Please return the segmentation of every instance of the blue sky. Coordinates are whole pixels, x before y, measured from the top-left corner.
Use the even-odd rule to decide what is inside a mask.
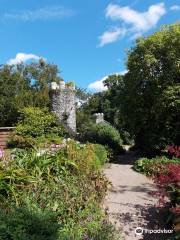
[[[159,29],[161,25],[174,23],[178,21],[180,13],[180,0],[155,1],[153,0],[93,0],[38,0],[0,0],[0,64],[6,63],[10,64],[22,61],[36,60],[40,57],[45,58],[47,62],[57,64],[61,71],[61,76],[67,81],[75,81],[78,86],[86,88],[89,86],[89,90],[103,90],[102,79],[109,74],[125,72],[126,51],[133,46],[135,39],[139,36],[146,36]]]

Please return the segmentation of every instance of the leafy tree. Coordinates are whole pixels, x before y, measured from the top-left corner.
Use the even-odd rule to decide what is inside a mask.
[[[90,109],[84,109],[84,106],[87,105],[88,102],[91,97],[91,94],[86,91],[86,89],[76,87],[76,117],[77,127],[77,131],[80,135],[79,134],[79,138],[81,134],[82,136],[83,134],[86,129],[91,123],[92,119],[91,120]]]
[[[0,68],[0,126],[10,126],[17,122],[19,115],[19,111],[23,108],[28,106],[49,107],[50,103],[49,98],[49,86],[51,81],[57,81],[60,79],[58,75],[58,70],[56,65],[48,64],[41,59],[40,61],[28,64],[8,65],[1,65]]]
[[[0,71],[0,124],[1,126],[12,125],[17,119],[17,115],[18,109],[33,103],[33,97],[31,93],[31,89],[29,79],[25,80],[24,76],[20,72],[18,66],[16,69],[12,66],[4,65],[6,66],[1,66]]]
[[[89,97],[88,101],[85,102],[78,113],[79,124],[80,128],[79,132],[83,133],[88,127],[92,121],[88,120],[91,119],[93,114],[99,112],[103,112],[104,114],[105,120],[107,121],[117,129],[118,129],[120,133],[124,143],[131,143],[132,141],[129,134],[127,130],[126,122],[124,121],[124,117],[122,113],[122,106],[124,103],[123,96],[125,83],[124,85],[124,77],[118,74],[113,74],[115,75],[111,75],[104,81],[104,85],[108,88],[106,91],[102,92],[96,93]]]
[[[101,93],[93,94],[85,104],[81,108],[81,115],[85,114],[89,116],[96,112],[103,112],[107,121],[117,128],[120,132],[124,142],[129,142],[128,139],[135,138],[136,146],[146,151],[157,150],[163,149],[168,144],[179,144],[180,134],[180,125],[178,119],[180,115],[180,103],[179,99],[180,89],[180,24],[171,25],[163,27],[160,31],[153,34],[149,37],[138,39],[135,46],[129,51],[127,65],[128,72],[124,76],[116,75],[112,75],[107,78],[104,83],[108,90]]]
[[[125,80],[124,101],[123,110],[125,118],[131,133],[135,135],[135,140],[138,147],[144,148],[144,150],[157,149],[162,149],[169,143],[173,143],[178,144],[178,139],[180,139],[179,131],[180,127],[178,120],[178,116],[180,116],[180,103],[179,99],[180,87],[180,24],[171,25],[163,27],[160,31],[155,33],[148,37],[137,40],[135,47],[129,51],[127,64],[128,72],[125,76]]]
[[[57,66],[52,64],[48,64],[42,59],[41,58],[39,62],[34,62],[30,64],[25,67],[26,76],[29,80],[30,78],[31,86],[33,91],[34,97],[34,106],[43,107],[47,106],[48,108],[50,103],[49,94],[49,87],[51,82],[56,82],[62,79],[58,76],[59,71]]]

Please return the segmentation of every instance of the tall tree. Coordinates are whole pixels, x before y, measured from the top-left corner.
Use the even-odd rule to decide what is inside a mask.
[[[124,76],[122,76],[118,74],[113,74],[115,75],[110,75],[104,82],[104,84],[107,88],[107,90],[103,92],[96,93],[89,96],[88,101],[86,101],[78,111],[78,112],[77,116],[79,132],[82,132],[84,128],[86,128],[91,122],[92,117],[94,113],[96,113],[100,112],[104,113],[105,120],[109,122],[110,123],[118,129],[125,144],[126,143],[130,143],[132,139],[127,131],[127,128],[125,120],[124,122],[124,117],[122,113],[122,106],[124,103],[123,97],[125,84],[124,83]]]
[[[174,24],[176,25],[165,26],[159,31],[146,38],[142,38],[137,41],[135,47],[129,51],[127,64],[128,72],[125,77],[125,88],[124,99],[125,103],[124,108],[124,113],[131,133],[135,135],[136,144],[140,147],[144,147],[146,150],[151,149],[161,149],[166,146],[166,144],[172,143],[179,144],[178,141],[180,137],[178,117],[180,116],[180,103],[179,99],[180,87],[180,24]]]
[[[31,106],[45,107],[49,107],[50,102],[49,97],[49,86],[51,81],[58,81],[59,79],[58,73],[58,69],[56,65],[48,64],[41,59],[39,62],[27,64],[9,65],[1,65],[0,68],[0,126],[11,126],[16,122],[19,115],[19,111],[24,107]]]

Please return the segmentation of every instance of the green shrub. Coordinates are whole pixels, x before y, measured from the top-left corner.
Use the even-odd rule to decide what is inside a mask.
[[[52,233],[52,239],[64,240],[65,239],[79,240],[84,239],[103,239],[107,240],[116,239],[116,233],[109,222],[104,225],[106,217],[101,208],[101,203],[106,194],[108,182],[101,172],[99,167],[107,160],[107,154],[103,146],[91,144],[81,144],[71,140],[64,147],[59,149],[55,152],[51,152],[38,156],[36,151],[32,149],[28,150],[18,149],[13,152],[15,158],[6,166],[1,165],[0,170],[1,179],[0,184],[0,207],[2,214],[0,232],[0,239],[24,240],[51,239],[49,233]],[[35,235],[29,236],[32,227]],[[48,227],[50,223],[52,226]],[[56,232],[58,237],[56,239]],[[17,224],[14,224],[15,220]]]
[[[11,141],[9,143],[10,146],[23,148],[26,147],[32,147],[47,142],[60,142],[60,137],[68,135],[66,130],[65,129],[62,125],[59,125],[57,117],[51,113],[46,109],[35,108],[31,107],[26,107],[28,108],[24,108],[21,112],[21,119],[16,126],[14,133],[13,133]]]
[[[158,157],[150,159],[146,158],[142,158],[136,161],[133,167],[136,171],[143,173],[148,176],[149,176],[153,179],[157,189],[155,193],[158,198],[158,207],[163,207],[167,210],[168,208],[168,212],[167,223],[170,223],[174,229],[174,233],[173,234],[172,239],[179,239],[179,225],[180,221],[179,217],[180,209],[180,191],[179,187],[180,173],[180,158],[176,158],[168,159],[168,158],[164,156],[162,157]]]
[[[88,141],[101,144],[106,145],[115,150],[116,151],[121,151],[122,149],[122,141],[121,137],[119,133],[115,128],[110,125],[106,124],[94,124],[88,129],[85,135],[85,139]]]
[[[56,216],[54,213],[50,212],[40,211],[36,212],[22,207],[23,208],[18,208],[12,209],[9,211],[0,210],[0,239],[3,240],[38,240],[57,240],[58,238],[58,231],[59,225],[57,222]]]
[[[99,144],[95,144],[93,145],[94,149],[94,152],[97,158],[97,165],[99,166],[103,166],[108,160],[108,156],[109,154],[107,148],[104,146]]]
[[[180,204],[180,192],[179,188],[180,172],[180,158],[174,158],[170,159],[164,156],[162,157],[158,157],[150,159],[146,158],[142,158],[136,161],[133,167],[136,171],[143,173],[146,175],[151,177],[156,185],[157,188],[156,195],[160,199],[158,200],[159,206],[157,207],[165,207],[166,212],[168,208],[168,211],[167,223],[170,223],[174,229],[174,233],[173,234],[172,239],[179,239],[179,224],[180,218],[179,220],[180,207],[179,202]],[[167,205],[167,201],[168,199],[168,203]]]
[[[175,163],[180,164],[180,159],[176,158],[170,159],[164,156],[162,157],[158,157],[150,159],[146,158],[141,158],[137,160],[134,164],[133,168],[137,171],[145,174],[149,176],[151,176],[161,172],[162,168],[162,165],[170,163]]]

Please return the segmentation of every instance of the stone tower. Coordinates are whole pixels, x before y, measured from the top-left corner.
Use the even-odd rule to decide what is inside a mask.
[[[76,133],[76,111],[75,92],[75,85],[72,83],[66,83],[63,81],[58,82],[60,83],[52,82],[51,85],[50,97],[51,99],[51,106],[52,112],[54,112],[58,117],[61,122],[69,129],[73,132]]]

